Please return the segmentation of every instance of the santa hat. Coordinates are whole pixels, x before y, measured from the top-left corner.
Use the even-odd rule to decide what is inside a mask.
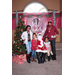
[[[41,34],[41,32],[37,32],[37,34]]]
[[[48,23],[52,23],[51,19],[50,21],[49,19]]]

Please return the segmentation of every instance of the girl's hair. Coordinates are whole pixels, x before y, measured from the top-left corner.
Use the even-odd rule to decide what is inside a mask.
[[[26,31],[28,27],[32,28],[30,27],[32,26],[28,25],[26,27]]]
[[[34,33],[32,34],[36,36],[36,33]]]
[[[48,36],[47,38],[46,36],[44,39],[44,42],[46,38],[49,40]]]

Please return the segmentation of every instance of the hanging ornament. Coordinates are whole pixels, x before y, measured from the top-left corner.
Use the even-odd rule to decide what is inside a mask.
[[[21,53],[21,50],[20,51]]]

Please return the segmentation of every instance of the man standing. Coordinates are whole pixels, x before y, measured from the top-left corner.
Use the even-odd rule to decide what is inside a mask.
[[[48,22],[47,28],[43,37],[45,37],[48,33],[49,41],[51,42],[52,50],[53,53],[52,60],[56,60],[56,52],[55,43],[55,39],[58,35],[59,33],[55,26],[52,25],[52,21],[51,20],[49,21]]]

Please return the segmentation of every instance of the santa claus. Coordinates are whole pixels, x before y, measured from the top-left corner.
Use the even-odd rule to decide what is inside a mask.
[[[42,63],[47,62],[45,60],[45,56],[47,52],[47,50],[45,46],[44,45],[44,38],[42,38],[42,33],[38,32],[37,35],[37,43],[38,47],[36,51],[37,53],[38,62],[39,64]]]

